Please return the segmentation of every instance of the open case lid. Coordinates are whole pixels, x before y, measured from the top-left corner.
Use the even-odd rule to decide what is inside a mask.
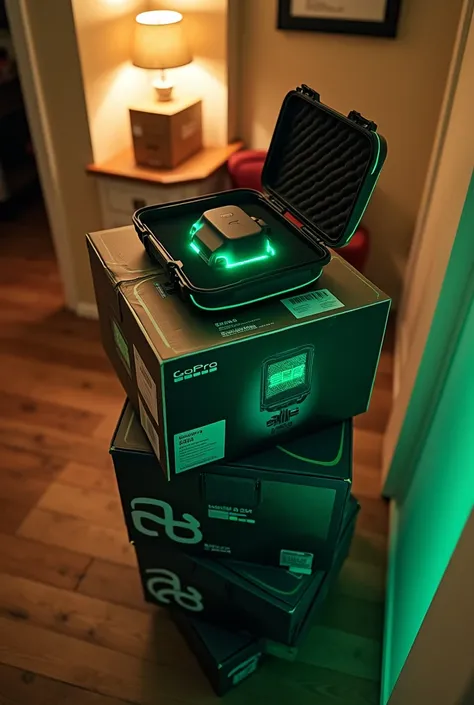
[[[346,117],[321,103],[319,94],[304,85],[287,94],[281,108],[262,173],[262,184],[272,203],[284,208],[303,224],[303,230],[308,237],[336,248],[347,244],[357,228],[369,201],[386,156],[387,149],[385,139],[376,133],[377,125],[353,111]]]

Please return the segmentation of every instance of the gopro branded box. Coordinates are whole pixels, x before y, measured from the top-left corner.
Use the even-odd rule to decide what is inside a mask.
[[[171,482],[167,482],[131,405],[127,401],[110,445],[125,518],[130,539],[137,544],[165,542],[191,554],[211,554],[243,561],[289,567],[299,572],[311,573],[312,569],[327,569],[331,565],[351,484],[352,472],[352,420],[347,420],[267,451],[232,462],[217,462],[204,468],[178,476]]]
[[[164,271],[149,259],[131,226],[88,235],[88,243],[104,347],[144,427],[167,478],[218,460],[230,460],[253,453],[366,411],[369,404],[391,300],[351,266],[335,254],[315,285],[299,295],[290,295],[227,312],[206,313],[186,303],[175,293],[170,293]]]
[[[227,560],[211,560],[189,555],[165,544],[140,544],[135,546],[146,601],[160,605],[183,610],[188,614],[231,629],[243,629],[255,635],[260,636],[291,646],[297,645],[305,633],[310,617],[315,614],[335,579],[348,552],[355,526],[358,504],[352,496],[347,504],[343,526],[331,568],[327,571],[316,571],[311,575],[297,574],[288,570]]]
[[[173,614],[174,620],[192,652],[193,652],[217,695],[223,695],[231,689],[238,685],[256,671],[261,662],[265,652],[265,643],[263,639],[244,632],[230,631],[197,618],[193,618],[181,611],[175,610]]]

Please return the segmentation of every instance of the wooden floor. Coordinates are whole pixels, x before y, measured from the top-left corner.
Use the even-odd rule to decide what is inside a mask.
[[[153,705],[201,705],[219,702],[165,612],[143,604],[132,551],[127,542],[107,446],[125,397],[100,347],[98,323],[79,319],[64,309],[61,288],[41,205],[29,209],[18,222],[0,224],[0,705],[118,705],[126,703]],[[354,490],[362,505],[354,546],[322,615],[293,663],[270,658],[260,671],[225,698],[228,703],[296,705],[369,705],[378,703],[386,552],[387,508],[378,497],[381,438],[390,406],[392,365],[391,352],[383,352],[370,412],[356,420]]]

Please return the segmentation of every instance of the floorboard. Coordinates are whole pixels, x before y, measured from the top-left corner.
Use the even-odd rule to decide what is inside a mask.
[[[51,584],[73,590],[78,586],[92,560],[90,556],[83,555],[55,546],[43,544],[34,540],[30,540],[7,534],[0,534],[0,568],[2,572],[35,580],[41,583]]]
[[[135,559],[125,531],[108,446],[125,396],[102,350],[98,322],[79,319],[65,309],[46,217],[40,201],[31,203],[18,220],[2,230],[0,265],[0,705],[203,705],[219,703],[166,612],[144,602]],[[381,438],[390,412],[393,358],[391,330],[382,354],[369,412],[355,419],[353,490],[362,506],[350,554],[303,646],[284,660],[270,656],[259,671],[226,697],[227,705],[259,705],[266,702],[293,705],[374,705],[378,703],[386,566],[387,506],[380,496]]]
[[[127,705],[125,701],[107,697],[55,680],[43,677],[31,672],[0,664],[0,705]]]
[[[145,611],[155,611],[154,607],[144,601],[142,586],[136,568],[112,563],[104,560],[94,559],[90,564],[87,571],[77,589],[83,594],[107,600],[112,604],[122,605]]]

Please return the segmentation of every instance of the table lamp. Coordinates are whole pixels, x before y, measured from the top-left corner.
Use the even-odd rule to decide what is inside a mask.
[[[134,65],[141,68],[152,70],[159,70],[159,77],[152,82],[156,92],[158,101],[170,101],[172,97],[173,84],[169,81],[165,70],[189,64],[192,60],[183,29],[182,16],[179,12],[167,10],[154,10],[141,13],[136,16],[132,60]]]

